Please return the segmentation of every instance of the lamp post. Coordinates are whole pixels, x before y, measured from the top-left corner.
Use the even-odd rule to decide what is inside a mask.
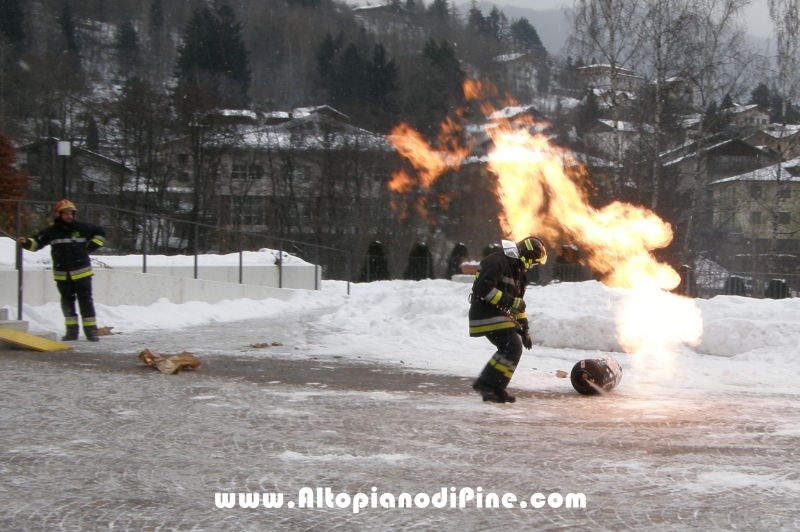
[[[71,141],[57,141],[57,152],[58,156],[62,157],[62,199],[66,199],[68,196],[67,161],[67,157],[71,155]]]

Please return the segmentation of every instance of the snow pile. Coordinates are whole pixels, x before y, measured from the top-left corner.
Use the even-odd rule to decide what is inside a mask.
[[[215,304],[197,303],[173,304],[164,299],[148,307],[97,305],[98,323],[115,327],[115,332],[130,332],[153,329],[169,330],[206,324],[260,318],[301,324],[306,337],[298,340],[298,355],[369,360],[416,369],[466,376],[475,376],[494,350],[486,339],[468,337],[469,284],[443,280],[397,281],[351,284],[351,295],[346,295],[346,282],[324,281],[322,291],[296,291],[288,301],[242,299]],[[793,384],[800,376],[800,322],[800,299],[758,300],[733,296],[718,296],[710,300],[695,300],[705,322],[701,343],[695,348],[684,347],[675,355],[679,371],[664,386],[702,390],[768,391],[772,393],[798,393]],[[570,390],[568,381],[555,378],[556,369],[569,372],[577,360],[610,353],[622,363],[625,373],[620,390],[635,389],[646,381],[640,376],[639,383],[629,357],[621,351],[613,318],[628,296],[626,289],[612,289],[594,281],[528,287],[526,299],[535,349],[525,352],[513,385],[518,388]],[[33,330],[61,331],[64,322],[58,305],[54,303],[24,310]]]

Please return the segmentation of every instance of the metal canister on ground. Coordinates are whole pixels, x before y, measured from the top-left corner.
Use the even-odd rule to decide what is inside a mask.
[[[571,372],[570,379],[575,390],[584,395],[591,395],[608,392],[620,383],[622,376],[622,369],[618,362],[613,358],[607,355],[602,355],[594,358],[582,360],[576,363]]]

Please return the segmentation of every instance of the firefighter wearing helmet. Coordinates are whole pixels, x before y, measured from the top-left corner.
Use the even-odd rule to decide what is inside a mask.
[[[506,388],[522,355],[522,348],[531,349],[532,343],[525,308],[524,296],[527,283],[526,272],[536,264],[545,264],[547,257],[545,245],[540,239],[530,236],[517,243],[504,240],[502,244],[503,249],[490,254],[481,262],[475,277],[470,297],[469,324],[470,337],[485,336],[497,349],[473,385],[473,389],[482,395],[483,400],[500,403],[515,403],[515,397],[507,393]]]
[[[89,253],[104,245],[105,231],[100,227],[87,223],[77,221],[75,217],[77,210],[74,204],[65,198],[57,203],[54,210],[56,218],[53,224],[43,229],[32,238],[19,237],[18,241],[26,250],[37,251],[50,244],[53,273],[61,298],[62,311],[65,318],[66,334],[62,337],[62,341],[73,341],[78,339],[79,326],[75,303],[77,297],[84,333],[89,341],[98,341],[96,316],[92,296],[92,285],[91,278],[93,274]]]

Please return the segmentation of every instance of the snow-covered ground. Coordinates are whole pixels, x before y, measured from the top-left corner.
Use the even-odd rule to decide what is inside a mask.
[[[609,288],[595,281],[529,287],[526,297],[535,349],[524,353],[521,367],[514,379],[513,387],[535,390],[554,390],[569,387],[569,381],[554,378],[555,370],[569,371],[578,360],[604,353],[617,357],[626,372],[619,390],[635,391],[640,387],[699,390],[745,390],[755,392],[797,394],[800,371],[800,299],[762,300],[728,296],[696,301],[703,319],[703,333],[699,346],[682,346],[672,357],[673,372],[653,376],[645,355],[637,355],[645,363],[634,365],[629,355],[623,353],[617,338],[615,315],[628,296],[626,290]],[[113,326],[115,332],[130,333],[149,330],[172,330],[218,322],[229,322],[257,318],[280,320],[285,313],[302,312],[309,316],[306,325],[315,340],[301,344],[302,356],[360,358],[389,363],[403,362],[406,366],[430,372],[466,376],[475,375],[492,351],[489,341],[468,337],[467,322],[469,285],[442,280],[390,281],[351,285],[351,295],[346,295],[346,283],[326,280],[321,291],[297,291],[289,301],[242,299],[215,304],[197,303],[173,304],[164,299],[148,307],[97,305],[99,326]],[[24,307],[24,318],[30,321],[32,331],[61,331],[63,320],[57,303],[36,307]],[[660,372],[661,364],[651,364]]]

